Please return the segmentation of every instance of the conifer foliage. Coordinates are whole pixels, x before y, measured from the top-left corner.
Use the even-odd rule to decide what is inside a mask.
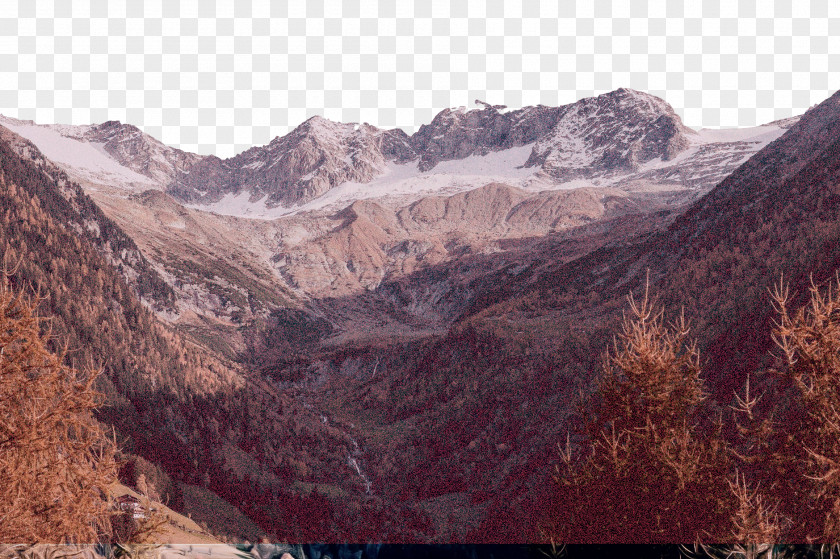
[[[777,317],[772,335],[778,349],[779,367],[770,370],[780,382],[758,396],[751,395],[749,379],[743,394],[734,396],[735,427],[739,441],[732,446],[724,440],[722,421],[710,422],[702,384],[697,349],[687,342],[689,330],[682,319],[666,327],[646,293],[640,304],[630,298],[631,317],[626,319],[593,396],[583,400],[579,411],[584,427],[575,450],[568,439],[555,477],[558,497],[545,535],[562,543],[601,542],[689,543],[734,541],[744,545],[743,552],[757,556],[777,541],[824,543],[840,540],[840,276],[825,289],[812,282],[807,304],[794,311],[789,289],[781,282],[771,294]],[[708,556],[713,547],[702,546]]]
[[[779,501],[792,521],[793,537],[799,540],[834,542],[840,540],[840,278],[836,278],[835,283],[822,290],[812,283],[809,303],[792,313],[789,308],[791,298],[788,289],[780,284],[772,295],[778,315],[773,337],[781,353],[784,366],[781,372],[793,385],[797,405],[791,414],[798,421],[788,421],[785,430],[789,435],[782,440],[783,445],[770,446],[771,453],[764,462],[787,467],[783,470],[777,467]]]
[[[0,279],[0,541],[24,543],[91,543],[109,534],[108,488],[116,481],[115,447],[92,417],[92,412],[101,402],[101,395],[92,388],[96,373],[81,372],[65,365],[64,357],[47,350],[48,336],[42,332],[43,321],[36,316],[33,303],[21,292],[13,292],[3,275]]]
[[[584,425],[580,447],[575,451],[568,439],[555,478],[558,493],[547,534],[552,540],[567,543],[693,542],[699,538],[724,539],[732,507],[723,501],[732,499],[726,476],[729,465],[728,451],[720,432],[720,424],[701,420],[701,405],[704,400],[698,353],[694,345],[688,343],[689,328],[683,318],[667,326],[646,291],[641,302],[630,298],[631,316],[625,318],[622,330],[605,362],[594,396],[584,400],[579,411]]]

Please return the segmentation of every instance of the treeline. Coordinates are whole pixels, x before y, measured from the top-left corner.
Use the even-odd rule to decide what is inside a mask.
[[[166,283],[139,250],[134,241],[110,219],[101,210],[79,185],[69,180],[66,174],[43,157],[31,143],[0,129],[0,139],[8,139],[8,143],[4,142],[2,152],[4,174],[11,183],[26,184],[27,191],[60,223],[71,228],[74,233],[92,245],[110,263],[119,270],[124,279],[136,294],[158,310],[174,310],[175,298],[174,290]],[[26,161],[15,155],[22,153],[27,157]]]

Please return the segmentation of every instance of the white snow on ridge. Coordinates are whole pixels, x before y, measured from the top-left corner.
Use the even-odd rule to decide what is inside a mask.
[[[267,207],[265,198],[252,202],[247,192],[225,195],[220,201],[210,204],[191,204],[191,208],[230,216],[269,220],[305,212],[323,210],[339,210],[357,200],[376,199],[383,203],[393,202],[401,205],[429,195],[450,195],[474,189],[492,182],[501,182],[526,189],[531,192],[547,190],[566,190],[584,187],[609,186],[626,179],[626,175],[592,179],[576,179],[558,183],[545,177],[537,167],[523,168],[534,147],[534,143],[484,155],[473,155],[463,159],[443,161],[427,172],[419,172],[416,162],[404,164],[387,163],[385,172],[369,183],[347,182],[333,188],[318,198],[300,205]],[[740,153],[744,151],[743,143],[756,144],[743,157],[742,164],[754,153],[782,135],[786,130],[776,125],[769,125],[740,129],[703,129],[689,137],[690,147],[667,162],[657,158],[642,164],[635,173],[640,173],[687,164],[700,164],[705,167],[708,154],[702,151],[707,144],[732,144],[731,150],[723,147],[721,153]],[[566,141],[562,156],[581,165],[588,163],[579,142]]]
[[[781,136],[787,130],[774,124],[766,124],[760,126],[745,128],[711,129],[699,129],[695,141],[701,143],[740,142],[760,142],[765,145]]]
[[[559,130],[537,142],[484,155],[472,155],[463,159],[443,161],[427,172],[418,171],[417,161],[404,164],[388,163],[383,173],[368,183],[347,182],[334,187],[318,198],[299,205],[267,207],[266,197],[252,201],[250,193],[228,194],[213,204],[190,204],[191,208],[223,215],[268,220],[310,211],[337,211],[357,200],[372,199],[387,205],[402,205],[428,195],[449,195],[474,189],[492,182],[501,182],[533,191],[571,189],[589,186],[608,186],[641,178],[641,174],[672,176],[678,166],[691,176],[703,177],[716,170],[721,173],[747,160],[754,153],[786,132],[786,128],[773,123],[750,128],[702,129],[688,135],[689,147],[667,162],[657,158],[641,165],[633,172],[559,182],[537,167],[523,168],[534,149],[551,149],[548,163],[565,167],[586,168],[595,161],[579,137]],[[46,157],[62,167],[74,179],[87,183],[87,190],[100,185],[119,188],[118,197],[133,191],[164,188],[165,184],[140,174],[121,164],[104,150],[104,144],[86,141],[84,137],[92,126],[56,125],[41,125],[0,115],[0,124],[34,143]],[[350,135],[358,125],[335,123],[314,117],[309,124],[321,134]],[[256,169],[277,163],[255,159],[245,166]],[[578,128],[587,125],[587,120],[573,115],[569,117]],[[468,112],[466,107],[457,107],[443,117],[454,118],[453,114]],[[315,175],[311,173],[300,179],[305,181]],[[353,166],[352,158],[348,155],[345,161]],[[161,161],[161,154],[153,155]]]
[[[488,175],[496,177],[517,178],[522,178],[533,174],[537,169],[520,167],[529,159],[534,143],[497,152],[491,152],[486,155],[472,155],[464,159],[443,161],[439,163],[432,169],[425,174],[476,175]]]
[[[122,165],[105,151],[102,144],[88,142],[68,136],[82,135],[87,127],[79,127],[67,125],[40,125],[7,117],[0,115],[0,124],[35,144],[45,157],[51,160],[79,179],[129,189],[138,184],[146,189],[156,186],[160,188],[153,180]]]
[[[749,128],[713,129],[701,129],[694,135],[688,137],[692,146],[681,152],[670,160],[666,161],[656,158],[646,162],[639,167],[638,172],[643,172],[675,166],[682,164],[698,155],[702,146],[709,144],[722,144],[743,142],[756,144],[754,149],[744,156],[743,163],[756,152],[785,133],[785,129],[772,124]]]
[[[404,201],[434,194],[452,194],[469,190],[493,182],[502,182],[517,185],[535,174],[539,169],[522,167],[530,155],[533,144],[523,146],[484,155],[473,155],[461,160],[443,161],[427,172],[419,172],[416,161],[404,164],[388,163],[384,173],[369,183],[347,182],[333,188],[321,196],[304,204],[287,207],[281,206],[270,208],[265,205],[265,198],[252,202],[248,193],[228,194],[217,202],[210,204],[192,204],[187,207],[223,215],[261,219],[274,219],[302,212],[333,209],[337,210],[357,200],[374,198],[379,199],[394,199]]]

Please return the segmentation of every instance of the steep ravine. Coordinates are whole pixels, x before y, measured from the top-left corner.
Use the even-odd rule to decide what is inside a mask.
[[[336,422],[332,422],[329,417],[318,409],[308,401],[304,401],[303,405],[308,410],[319,417],[321,421],[325,426],[337,429],[350,441],[350,449],[346,456],[347,464],[360,480],[365,489],[365,495],[373,495],[373,484],[363,468],[364,460],[364,453],[360,445],[349,429]]]

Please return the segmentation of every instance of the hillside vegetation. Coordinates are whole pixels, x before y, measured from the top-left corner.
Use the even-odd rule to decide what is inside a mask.
[[[139,455],[158,465],[177,481],[207,487],[241,508],[267,532],[283,538],[309,540],[360,529],[369,534],[382,533],[383,522],[404,526],[400,514],[386,513],[384,504],[366,502],[345,459],[351,444],[343,432],[326,430],[317,415],[305,409],[302,403],[257,379],[249,379],[240,367],[192,343],[162,323],[141,303],[138,295],[100,251],[102,246],[113,248],[111,239],[94,240],[71,225],[86,219],[76,198],[85,196],[77,188],[71,189],[75,201],[70,202],[59,184],[67,178],[20,158],[6,143],[0,141],[0,250],[12,272],[9,279],[12,287],[42,294],[40,312],[50,317],[51,350],[67,347],[65,363],[103,367],[95,387],[105,394],[106,404],[95,413],[98,420],[116,429],[117,442],[127,455]],[[293,482],[330,484],[351,488],[352,499],[341,503],[341,507],[356,507],[365,519],[350,518],[318,492],[303,488]],[[174,488],[170,498],[179,500]]]

